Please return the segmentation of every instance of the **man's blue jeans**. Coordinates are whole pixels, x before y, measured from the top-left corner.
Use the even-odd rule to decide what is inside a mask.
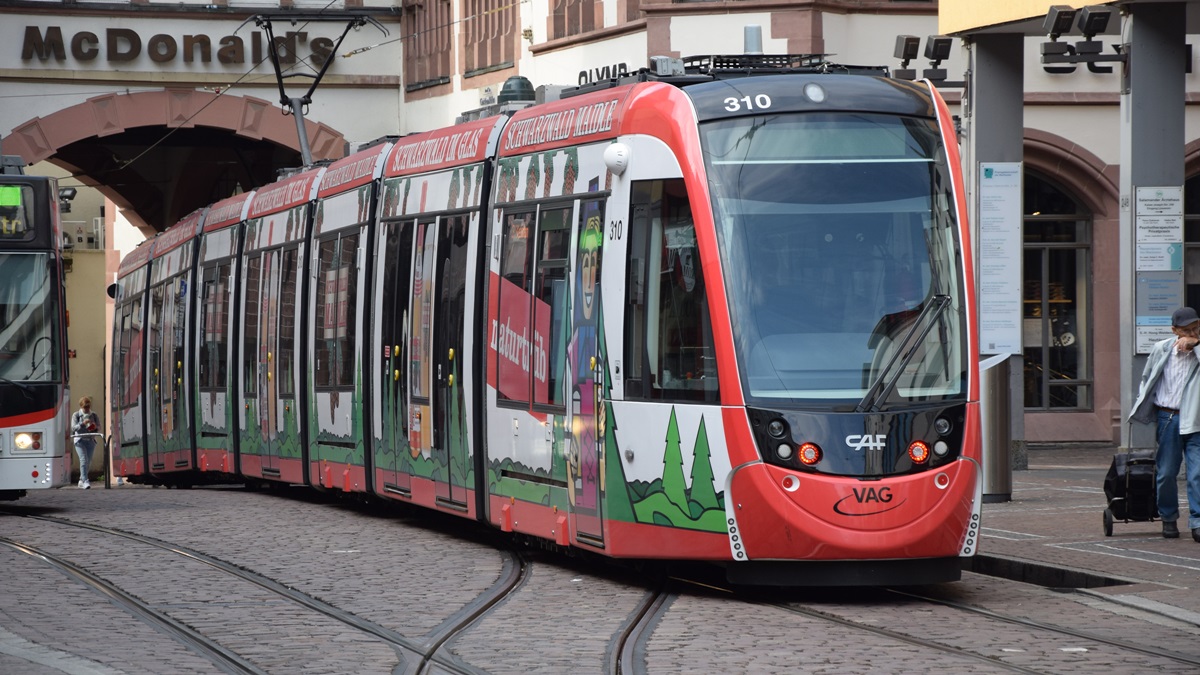
[[[1159,409],[1157,413],[1157,434],[1158,448],[1156,458],[1156,480],[1158,512],[1163,521],[1176,521],[1179,516],[1177,477],[1182,462],[1186,456],[1187,491],[1189,508],[1188,529],[1200,528],[1200,432],[1181,436],[1179,432],[1179,415]]]

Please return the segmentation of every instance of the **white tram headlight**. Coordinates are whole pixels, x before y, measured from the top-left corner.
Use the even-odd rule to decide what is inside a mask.
[[[793,454],[793,449],[788,443],[783,443],[778,446],[776,450],[777,456],[782,460],[789,460]]]
[[[40,440],[41,434],[36,432],[17,432],[14,437],[14,447],[18,450],[40,449]]]
[[[939,440],[934,443],[933,447],[933,451],[936,456],[940,457],[944,457],[949,451],[949,445],[945,441]]]

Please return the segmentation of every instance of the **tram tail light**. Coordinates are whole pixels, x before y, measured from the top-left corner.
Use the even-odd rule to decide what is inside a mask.
[[[928,461],[930,454],[929,446],[924,441],[916,440],[909,444],[908,451],[908,455],[914,464],[922,464]]]
[[[813,443],[803,443],[798,450],[798,459],[804,464],[810,466],[817,464],[822,459],[822,452],[819,446]]]

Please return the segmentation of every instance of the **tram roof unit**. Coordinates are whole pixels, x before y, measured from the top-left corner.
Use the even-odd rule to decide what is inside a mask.
[[[787,74],[840,74],[891,77],[887,66],[859,66],[831,63],[825,54],[789,54],[783,55],[741,54],[736,55],[704,55],[679,58],[656,56],[650,58],[650,65],[628,74],[561,90],[560,97],[567,98],[634,83],[658,81],[680,87],[720,80],[735,79],[756,76]]]

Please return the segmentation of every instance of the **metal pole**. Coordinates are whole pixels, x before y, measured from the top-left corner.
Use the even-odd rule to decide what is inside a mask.
[[[312,156],[310,147],[305,128],[305,123],[303,113],[303,99],[293,97],[288,99],[292,115],[295,120],[302,159],[302,165],[307,166],[312,164]]]

